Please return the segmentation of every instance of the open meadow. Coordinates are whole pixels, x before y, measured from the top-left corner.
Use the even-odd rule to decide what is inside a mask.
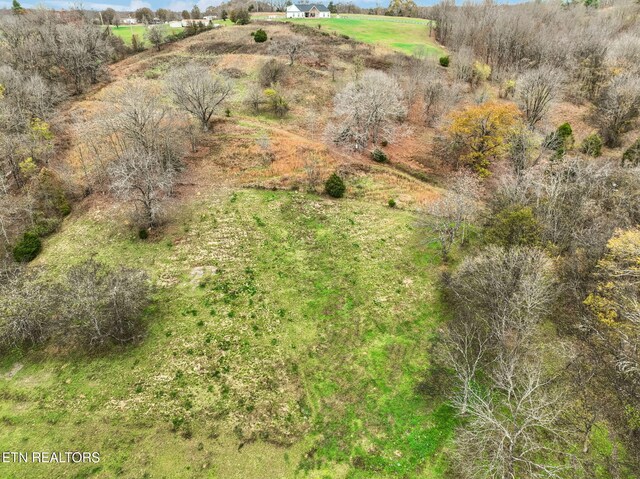
[[[118,26],[110,26],[112,34],[122,39],[126,45],[131,45],[132,37],[133,35],[137,35],[139,39],[147,41],[145,35],[148,28],[146,25],[122,25]],[[167,31],[169,35],[181,33],[185,30],[184,27],[173,27],[167,26]],[[228,20],[216,20],[215,23],[228,26],[233,24]]]
[[[282,16],[278,16],[277,21],[285,21],[309,26],[340,35],[345,35],[358,41],[391,49],[411,55],[420,55],[437,56],[444,53],[444,49],[429,37],[430,27],[430,20],[414,18],[403,18],[352,14],[343,14],[330,18],[287,19]],[[264,14],[254,14],[255,19],[269,18]]]
[[[145,34],[148,28],[144,25],[121,25],[117,27],[112,25],[111,30],[112,34],[122,39],[127,45],[131,45],[133,35],[137,35],[141,39],[145,40]],[[181,27],[177,28],[173,28],[169,27],[169,31],[172,33],[179,33],[185,29]]]

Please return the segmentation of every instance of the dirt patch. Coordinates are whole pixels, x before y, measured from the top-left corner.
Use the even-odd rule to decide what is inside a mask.
[[[218,268],[211,266],[200,266],[192,268],[190,275],[191,275],[191,283],[196,286],[199,285],[204,277],[215,274],[218,270]]]
[[[9,380],[13,378],[23,367],[22,363],[16,362],[12,367],[4,376],[5,379]]]

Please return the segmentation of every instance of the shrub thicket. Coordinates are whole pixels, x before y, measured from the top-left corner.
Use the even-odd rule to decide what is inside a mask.
[[[573,147],[573,143],[574,141],[572,127],[567,121],[558,127],[556,131],[549,134],[545,139],[544,143],[547,148],[555,151],[556,152],[555,156],[560,157]]]
[[[491,219],[485,231],[485,238],[487,242],[505,247],[522,246],[534,246],[540,243],[541,231],[540,227],[531,208],[526,207],[515,206],[503,210],[494,215]]]
[[[40,252],[42,247],[41,241],[37,234],[30,232],[26,232],[14,247],[13,252],[14,259],[18,262],[29,262],[36,258]]]
[[[601,156],[602,152],[602,148],[603,142],[601,137],[597,133],[593,133],[585,138],[580,147],[581,152],[593,157],[597,157]]]
[[[277,90],[273,88],[268,88],[264,90],[264,95],[266,98],[266,103],[269,108],[277,117],[281,118],[285,116],[289,110],[289,106],[288,102],[284,96]]]
[[[343,197],[346,190],[345,184],[341,177],[337,173],[333,173],[328,179],[325,184],[325,190],[328,195],[335,198],[339,198]]]
[[[629,166],[634,167],[640,165],[640,138],[634,142],[624,153],[622,157],[622,166]]]
[[[104,349],[106,346],[131,342],[141,334],[143,325],[143,312],[149,303],[150,293],[149,279],[144,271],[123,267],[114,269],[92,259],[71,268],[61,286],[67,300],[60,306],[61,335],[57,335],[62,344],[87,350]]]
[[[143,271],[124,267],[114,268],[90,259],[71,268],[67,274],[56,280],[47,275],[39,274],[34,268],[30,273],[24,272],[14,275],[5,283],[0,283],[0,309],[3,313],[0,318],[0,348],[22,347],[51,341],[62,348],[76,348],[86,351],[102,349],[108,346],[130,342],[139,337],[143,329],[143,312],[149,303],[151,290],[148,275]]]
[[[259,74],[259,80],[260,84],[264,87],[270,87],[283,80],[286,72],[285,65],[275,59],[271,59],[264,64],[261,68]]]
[[[267,41],[267,36],[266,32],[262,29],[258,29],[253,35],[254,41],[258,43],[262,43]]]
[[[383,163],[388,161],[388,156],[380,149],[376,148],[372,153],[372,159],[377,162]]]
[[[240,8],[232,11],[229,18],[234,23],[238,25],[246,25],[250,23],[250,15],[248,11],[244,9]]]
[[[439,64],[444,67],[448,67],[450,62],[450,57],[447,55],[443,56],[442,55],[439,59]]]

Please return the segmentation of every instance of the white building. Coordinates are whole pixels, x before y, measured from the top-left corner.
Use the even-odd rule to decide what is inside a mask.
[[[331,15],[329,9],[325,5],[321,4],[293,4],[288,6],[286,12],[286,18],[330,18]]]
[[[134,18],[129,17],[122,20],[122,23],[126,25],[133,25],[137,23],[137,20]]]
[[[198,24],[204,26],[206,26],[209,22],[209,21],[202,19],[182,19],[181,22],[181,26],[186,28],[187,27],[191,25],[195,25]]]

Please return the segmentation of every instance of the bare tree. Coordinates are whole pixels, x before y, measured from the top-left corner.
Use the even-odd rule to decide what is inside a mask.
[[[543,66],[526,72],[518,78],[516,85],[516,100],[519,106],[522,110],[529,125],[532,128],[543,118],[556,95],[561,82],[561,76],[557,70],[547,66]]]
[[[208,131],[211,118],[221,104],[231,95],[232,85],[228,79],[221,77],[213,77],[207,67],[191,63],[184,67],[173,72],[167,80],[167,86],[178,106],[198,119],[204,131]]]
[[[445,191],[440,198],[429,205],[419,220],[419,225],[426,233],[429,240],[439,244],[443,260],[447,260],[451,249],[458,240],[464,241],[466,232],[467,224],[473,220],[479,211],[479,188],[477,180],[470,175],[460,174],[455,179],[450,190]]]
[[[489,359],[489,338],[488,329],[479,316],[470,321],[465,318],[456,318],[448,323],[446,327],[440,332],[440,339],[442,360],[446,366],[453,369],[458,388],[454,393],[456,398],[456,403],[462,416],[467,413],[467,408],[472,397],[472,389],[476,386],[478,375],[484,365]]]
[[[182,132],[170,106],[164,103],[160,94],[146,83],[141,81],[130,81],[112,90],[106,95],[108,108],[92,121],[94,128],[90,129],[85,136],[92,154],[104,165],[105,171],[109,160],[113,158],[118,158],[130,150],[141,151],[159,157],[164,165],[175,169],[179,167],[183,152],[182,144],[186,135]]]
[[[146,151],[132,149],[127,151],[112,163],[109,170],[111,181],[111,189],[117,196],[134,203],[141,217],[143,227],[150,227],[156,225],[161,207],[162,200],[171,192],[175,175],[175,171],[171,165],[165,165],[158,156]]]
[[[305,157],[304,164],[304,168],[306,175],[307,182],[307,186],[310,192],[316,192],[321,183],[322,174],[321,173],[321,162],[318,155],[313,152],[309,152]]]
[[[266,100],[263,89],[261,88],[259,84],[254,84],[248,88],[248,90],[245,96],[244,101],[251,109],[257,115],[260,111],[261,106],[265,104]]]
[[[611,146],[618,146],[620,135],[630,129],[633,121],[637,118],[640,112],[640,80],[637,75],[629,73],[624,73],[614,78],[609,85],[605,88],[597,102],[597,106],[596,117],[600,124],[600,128],[603,139],[606,145]]]
[[[53,108],[65,97],[56,85],[48,82],[37,73],[26,74],[16,70],[5,64],[0,69],[0,83],[3,88],[2,96],[3,100],[0,107],[0,122],[4,130],[15,133],[23,132],[27,129],[32,118],[38,118],[42,120],[47,120],[53,112]]]
[[[563,410],[561,393],[553,390],[553,381],[543,377],[540,365],[529,363],[521,366],[507,360],[500,362],[491,375],[492,385],[489,391],[484,393],[472,388],[470,392],[471,398],[465,409],[469,420],[462,428],[456,441],[456,467],[467,479],[480,479],[559,478],[562,471],[566,469],[563,463],[565,443],[562,437],[566,435],[560,428],[560,421]]]
[[[267,166],[271,164],[275,161],[276,157],[274,153],[272,148],[272,144],[270,139],[266,134],[256,139],[256,143],[261,151],[261,160],[263,165]]]
[[[556,286],[553,263],[542,251],[520,247],[508,249],[491,247],[474,257],[466,258],[448,282],[446,294],[453,307],[454,317],[441,333],[445,365],[453,368],[458,385],[453,395],[453,403],[466,418],[458,434],[455,451],[457,471],[465,478],[503,479],[557,477],[563,471],[566,458],[562,452],[565,434],[559,427],[563,407],[562,394],[556,389],[557,383],[554,377],[543,374],[543,368],[538,359],[543,353],[537,349],[535,338],[556,297]]]
[[[451,279],[450,296],[457,314],[471,321],[478,317],[487,322],[493,345],[503,351],[514,353],[521,348],[526,348],[530,339],[543,318],[547,315],[557,295],[557,286],[552,262],[544,253],[536,249],[516,247],[507,250],[499,247],[489,247],[477,256],[465,259]]]
[[[410,81],[414,83],[419,93],[422,97],[424,118],[427,125],[433,126],[437,121],[449,109],[454,107],[462,97],[462,85],[458,83],[449,84],[439,75],[437,71],[431,69],[420,76],[420,80],[416,82],[414,77],[410,77]]]
[[[150,300],[150,285],[148,275],[143,271],[123,267],[112,269],[101,263],[93,260],[88,260],[72,268],[67,274],[62,285],[67,299],[63,307],[60,320],[62,328],[57,333],[59,338],[65,343],[71,342],[92,349],[98,349],[110,344],[126,343],[134,340],[141,331],[143,312]]]
[[[284,55],[288,57],[289,61],[289,66],[293,66],[296,60],[302,57],[310,54],[308,43],[306,38],[301,36],[290,36],[283,39],[274,41],[269,49],[270,53],[277,55]]]
[[[406,108],[403,101],[401,88],[394,78],[380,71],[371,71],[365,72],[361,81],[349,83],[336,97],[334,101],[334,112],[339,121],[330,126],[328,132],[332,140],[337,143],[346,145],[357,150],[362,150],[371,142],[376,143],[384,136],[388,141],[393,134],[394,123],[406,116]]]

